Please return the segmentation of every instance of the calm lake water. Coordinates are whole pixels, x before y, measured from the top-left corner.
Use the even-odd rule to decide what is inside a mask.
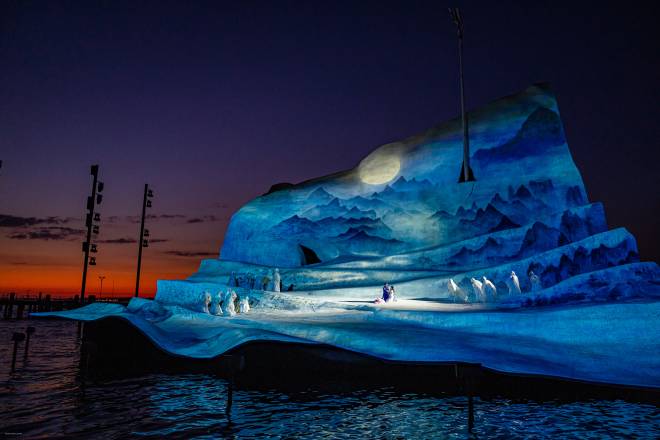
[[[79,358],[76,323],[61,321],[31,320],[27,321],[0,321],[0,431],[8,438],[88,438],[99,439],[132,438],[323,438],[420,438],[482,438],[516,439],[521,438],[643,438],[656,439],[660,437],[660,410],[658,406],[617,401],[591,401],[578,403],[518,401],[503,399],[475,400],[475,428],[471,436],[467,431],[467,399],[462,397],[403,392],[391,387],[362,388],[358,385],[344,386],[332,391],[326,387],[295,390],[235,390],[231,421],[225,416],[227,382],[210,374],[157,374],[91,383],[80,379],[78,364]],[[28,324],[36,327],[28,359],[24,360],[21,344],[15,372],[10,373],[12,332],[25,330]]]

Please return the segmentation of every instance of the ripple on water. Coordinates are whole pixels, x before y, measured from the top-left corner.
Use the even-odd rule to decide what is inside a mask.
[[[137,437],[148,439],[174,435],[185,438],[250,437],[297,438],[440,438],[455,439],[467,437],[466,399],[462,397],[426,395],[399,391],[389,387],[345,390],[329,393],[326,388],[295,391],[267,390],[235,390],[231,424],[225,416],[226,381],[207,374],[150,375],[82,386],[77,377],[79,356],[75,322],[45,321],[30,321],[37,329],[27,362],[19,355],[16,373],[8,374],[11,349],[8,335],[0,346],[1,385],[0,392],[1,423],[3,432],[23,432],[22,438],[91,438],[95,439]],[[548,402],[515,402],[507,399],[475,400],[475,424],[474,437],[512,439],[543,438],[660,438],[660,413],[657,406],[619,401],[595,401],[570,403]],[[25,328],[27,321],[0,322],[0,334],[7,335]]]

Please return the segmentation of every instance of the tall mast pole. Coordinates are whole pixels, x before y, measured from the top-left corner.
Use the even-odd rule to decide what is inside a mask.
[[[463,135],[463,162],[458,182],[463,182],[476,181],[469,163],[470,158],[469,149],[469,144],[468,123],[467,114],[465,108],[464,81],[462,55],[463,51],[463,21],[458,8],[450,8],[449,11],[453,21],[457,28],[458,43],[459,63],[460,97]]]
[[[144,191],[142,210],[141,220],[140,235],[138,243],[139,250],[138,253],[137,272],[136,279],[135,298],[139,296],[140,277],[141,267],[141,261],[143,244],[144,232],[145,214],[146,210],[148,189],[148,184],[145,184]]]

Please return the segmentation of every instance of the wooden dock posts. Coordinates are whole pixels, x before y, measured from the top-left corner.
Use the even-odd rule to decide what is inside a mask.
[[[26,336],[25,341],[24,354],[24,358],[27,359],[28,355],[30,339],[31,335],[35,333],[35,327],[31,326],[27,326],[25,334]]]
[[[24,360],[28,358],[30,338],[36,331],[35,327],[29,326],[26,329],[25,333],[21,332],[14,332],[12,336],[13,348],[12,355],[11,368],[11,372],[15,372],[16,358],[17,358],[18,346],[20,342],[25,341],[24,352]]]
[[[457,363],[455,366],[455,377],[461,384],[465,393],[468,398],[468,432],[472,433],[474,426],[474,401],[473,396],[477,390],[479,383],[484,375],[481,364],[475,364]]]
[[[237,374],[243,370],[245,366],[245,358],[241,355],[224,355],[222,358],[222,363],[226,365],[228,373],[227,398],[226,403],[225,413],[229,421],[231,421],[231,410],[233,402],[233,390]]]
[[[11,366],[11,372],[15,372],[15,367],[18,347],[18,343],[24,340],[25,338],[25,334],[20,332],[14,332],[12,336],[12,340],[14,344],[13,349],[12,359]]]
[[[15,293],[11,292],[13,293],[10,293],[7,299],[3,304],[3,319],[10,319],[13,312],[13,307],[15,299]]]
[[[0,299],[0,306],[2,309],[2,315],[3,319],[20,319],[27,318],[32,313],[53,311],[54,303],[51,299],[51,295],[48,294],[44,296],[41,291],[37,297],[29,297],[19,298],[13,292]],[[56,310],[62,310],[69,308],[66,300],[58,300],[56,306]]]

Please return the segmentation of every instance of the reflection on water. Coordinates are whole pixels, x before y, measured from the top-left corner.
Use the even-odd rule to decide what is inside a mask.
[[[0,322],[0,381],[0,424],[2,432],[23,434],[18,438],[161,438],[165,436],[188,438],[246,438],[266,436],[276,438],[468,438],[466,400],[462,397],[429,395],[405,392],[389,387],[362,389],[358,386],[330,391],[325,387],[296,390],[235,390],[231,423],[225,415],[227,381],[208,374],[150,375],[91,384],[78,380],[79,357],[75,323],[59,321],[30,321],[37,329],[27,360],[19,353],[16,371],[9,374],[11,355],[11,332],[25,330],[28,321],[6,322]],[[618,401],[597,401],[573,403],[547,402],[516,402],[506,399],[476,400],[474,438],[658,438],[660,434],[660,412],[656,406]]]

